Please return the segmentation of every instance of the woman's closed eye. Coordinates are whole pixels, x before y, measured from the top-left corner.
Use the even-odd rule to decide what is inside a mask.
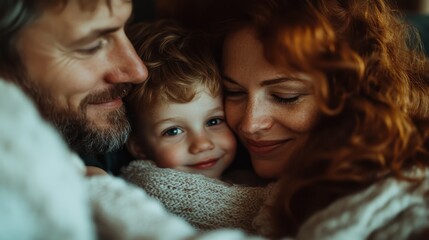
[[[274,101],[281,104],[293,104],[299,102],[300,98],[301,100],[301,95],[293,95],[285,97],[284,96],[272,95]]]

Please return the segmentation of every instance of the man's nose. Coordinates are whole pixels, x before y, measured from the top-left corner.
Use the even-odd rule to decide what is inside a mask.
[[[146,66],[138,55],[126,36],[124,35],[122,40],[117,43],[115,51],[112,51],[111,55],[109,56],[112,62],[112,70],[106,75],[106,80],[111,83],[130,83],[137,84],[142,82],[146,80],[148,76],[148,71]]]

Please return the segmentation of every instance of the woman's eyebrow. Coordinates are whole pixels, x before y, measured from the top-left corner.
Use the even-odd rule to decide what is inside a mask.
[[[283,77],[270,79],[264,80],[259,84],[262,86],[272,85],[288,81],[303,81],[303,79],[293,76],[289,76],[291,77]],[[229,77],[224,75],[222,75],[222,77],[225,81],[230,82],[234,84],[238,84],[236,81]]]
[[[299,79],[291,77],[280,77],[282,78],[277,78],[264,80],[259,84],[262,86],[272,85],[288,81],[295,80],[295,81]]]

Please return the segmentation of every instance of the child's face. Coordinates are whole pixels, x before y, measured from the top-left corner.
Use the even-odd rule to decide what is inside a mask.
[[[233,134],[225,122],[222,98],[218,96],[214,98],[204,91],[200,91],[191,102],[182,104],[172,103],[155,106],[150,115],[145,117],[141,135],[144,139],[145,144],[144,149],[149,151],[147,154],[149,158],[154,160],[159,167],[170,168],[192,173],[199,173],[211,178],[218,178],[222,173],[230,164],[235,156],[236,148],[236,140]]]

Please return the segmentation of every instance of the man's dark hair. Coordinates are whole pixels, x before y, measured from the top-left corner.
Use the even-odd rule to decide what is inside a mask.
[[[36,19],[42,14],[45,9],[58,6],[62,7],[66,6],[69,0],[0,0],[0,77],[11,80],[15,80],[16,76],[22,70],[21,62],[16,49],[17,35],[22,28]],[[94,9],[99,1],[77,0],[82,9]],[[111,0],[104,0],[111,7]]]
[[[0,76],[7,78],[12,76],[3,76],[16,69],[20,61],[15,47],[16,37],[18,31],[36,17],[36,9],[33,1],[19,0],[1,0],[0,3]]]

